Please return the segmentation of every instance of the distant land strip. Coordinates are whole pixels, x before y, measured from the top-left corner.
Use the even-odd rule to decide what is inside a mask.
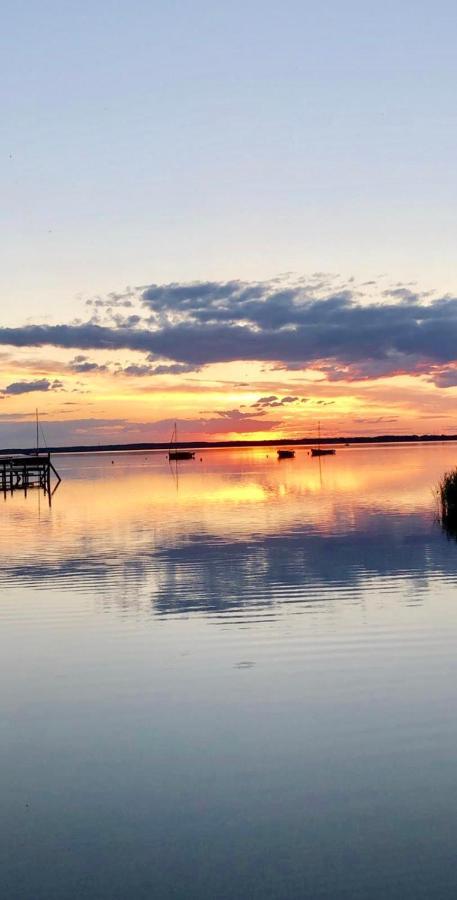
[[[457,434],[449,435],[423,434],[425,435],[408,434],[404,435],[388,435],[322,438],[318,442],[314,436],[295,439],[275,438],[264,440],[209,441],[191,442],[182,441],[173,444],[173,449],[187,449],[202,450],[209,449],[290,446],[302,446],[331,445],[336,446],[370,444],[448,442],[457,441]],[[56,454],[81,453],[104,453],[142,451],[163,451],[168,452],[170,448],[169,442],[144,442],[140,443],[123,443],[40,447],[41,452],[50,452]],[[36,453],[36,448],[5,448],[0,450],[0,454],[4,455],[25,454]]]

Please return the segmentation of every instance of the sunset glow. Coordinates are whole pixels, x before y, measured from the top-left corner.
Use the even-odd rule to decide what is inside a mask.
[[[0,329],[2,372],[2,426],[5,444],[31,442],[35,411],[38,407],[44,439],[52,444],[168,441],[175,420],[182,440],[196,441],[314,437],[318,421],[325,436],[425,433],[454,433],[457,429],[454,411],[457,391],[457,370],[449,337],[457,322],[457,300],[421,295],[418,290],[383,289],[381,300],[352,283],[288,279],[257,283],[199,283],[156,286],[81,304],[82,315],[66,323],[26,324]]]
[[[37,407],[45,440],[53,445],[168,441],[175,421],[182,441],[313,437],[320,421],[323,436],[457,432],[457,290],[452,183],[455,177],[455,126],[453,14],[433,16],[406,3],[388,10],[332,4],[328,13],[310,4],[293,3],[283,17],[272,7],[198,3],[181,5],[178,18],[173,5],[140,2],[138,9],[111,16],[102,2],[87,16],[83,9],[30,8],[27,20],[13,7],[7,11],[4,31],[14,37],[3,58],[13,86],[6,102],[2,187],[5,254],[0,273],[0,446],[30,446]]]

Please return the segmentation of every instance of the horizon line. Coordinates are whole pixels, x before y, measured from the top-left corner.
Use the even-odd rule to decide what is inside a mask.
[[[318,440],[314,437],[290,438],[272,438],[261,440],[240,439],[236,440],[202,441],[179,441],[173,447],[199,449],[220,449],[282,446],[286,445],[303,446],[312,446],[317,444],[340,445],[384,443],[427,443],[445,441],[457,441],[457,434],[387,434],[354,436],[322,437]],[[56,453],[68,453],[142,451],[168,451],[170,447],[170,442],[133,442],[100,444],[83,444],[57,445],[39,448],[39,452]],[[26,447],[0,448],[0,455],[13,455],[18,454],[25,455],[36,454],[37,448]]]

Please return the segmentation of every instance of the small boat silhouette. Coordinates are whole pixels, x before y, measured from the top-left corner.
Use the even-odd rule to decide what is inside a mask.
[[[312,457],[316,457],[330,455],[335,455],[335,449],[331,448],[323,448],[317,447],[319,448],[311,448],[311,455]]]
[[[293,458],[295,457],[295,451],[290,449],[278,449],[277,452],[278,459]]]
[[[320,445],[321,438],[320,427],[320,422],[318,422],[318,447],[312,447],[310,452],[312,457],[318,457],[331,455],[335,455],[336,452],[334,448],[322,448]]]
[[[193,460],[195,456],[194,452],[182,449],[177,449],[177,427],[176,423],[175,423],[170,442],[170,446],[168,456],[169,461],[189,460]]]

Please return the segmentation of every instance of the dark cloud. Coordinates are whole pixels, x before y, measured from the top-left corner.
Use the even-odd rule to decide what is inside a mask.
[[[72,371],[83,374],[95,372],[107,372],[107,366],[98,364],[93,362],[86,362],[71,366]]]
[[[116,374],[123,374],[128,376],[139,377],[150,375],[153,373],[154,369],[151,365],[145,364],[131,364],[123,368],[120,366],[117,370]]]
[[[158,365],[152,370],[152,374],[157,375],[178,374],[186,374],[192,372],[198,371],[200,367],[191,364],[175,363],[176,364],[164,365]]]
[[[419,300],[424,298],[427,294],[414,291],[407,287],[403,286],[397,286],[397,287],[383,291],[383,296],[389,297],[406,302],[416,302]]]
[[[320,368],[329,381],[335,382],[340,381],[364,381],[404,374],[421,375],[432,365],[416,354],[400,354],[392,352],[386,359],[368,359],[344,365],[336,363],[332,365],[323,364]]]
[[[73,372],[82,374],[98,372],[106,372],[109,367],[105,364],[101,365],[95,362],[90,361],[85,355],[78,355],[70,362],[68,368]]]
[[[173,364],[163,364],[159,365],[141,364],[131,364],[125,367],[119,366],[115,374],[123,374],[129,376],[139,377],[150,376],[167,375],[171,374],[176,375],[197,371],[198,367],[180,363]]]
[[[456,357],[457,317],[457,299],[445,298],[426,303],[423,296],[402,285],[387,292],[395,302],[362,304],[352,289],[343,289],[323,297],[316,297],[307,285],[283,286],[276,282],[251,284],[233,281],[226,283],[209,282],[187,285],[150,286],[143,294],[143,301],[161,322],[162,353],[170,330],[179,341],[186,333],[189,341],[188,362],[190,354],[201,363],[234,359],[253,359],[282,363],[286,368],[301,367],[328,359],[355,369],[354,377],[380,377],[401,372],[415,372],[432,360],[449,361]],[[217,361],[208,347],[203,355],[203,340],[217,350]]]
[[[203,282],[188,284],[151,285],[142,291],[140,300],[148,316],[146,320],[135,315],[106,324],[92,322],[55,325],[34,325],[0,329],[0,344],[19,347],[51,345],[80,350],[101,349],[140,351],[160,362],[152,374],[179,374],[208,364],[241,360],[266,362],[287,369],[324,368],[328,378],[360,380],[406,373],[419,374],[457,361],[457,299],[450,297],[432,300],[403,286],[395,288],[383,302],[361,302],[360,294],[351,286],[322,294],[326,283],[312,285],[301,282],[291,285],[275,280],[269,282]],[[171,360],[168,365],[159,360]]]
[[[51,382],[47,379],[40,379],[35,381],[27,382],[23,381],[19,382],[14,382],[5,387],[0,393],[4,395],[19,395],[34,392],[45,392],[63,389],[63,384],[61,381],[55,380]]]
[[[119,328],[124,328],[129,329],[134,327],[142,321],[141,316],[135,313],[128,316],[123,316],[119,314],[113,314],[111,317],[112,322]]]
[[[260,398],[252,405],[260,407],[267,407],[274,403],[278,403],[278,397],[275,395],[265,396]]]
[[[307,402],[307,398],[302,399],[298,396],[287,396],[280,398],[275,395],[271,395],[259,398],[256,402],[252,404],[252,407],[259,409],[276,408],[281,407],[300,402]]]
[[[247,420],[252,421],[252,413],[244,413],[237,409],[232,409],[230,410],[216,410],[216,414],[220,416],[221,418],[239,422]],[[256,412],[256,416],[261,416],[265,415],[265,411],[261,410]],[[265,423],[263,423],[263,428],[265,428]],[[270,427],[270,421],[267,426]]]
[[[133,306],[132,300],[135,296],[136,292],[132,288],[128,288],[123,292],[110,292],[105,298],[98,297],[86,300],[86,306],[100,309],[122,307],[128,308]]]
[[[432,375],[432,380],[437,387],[444,388],[454,387],[457,386],[457,368],[449,368]]]

